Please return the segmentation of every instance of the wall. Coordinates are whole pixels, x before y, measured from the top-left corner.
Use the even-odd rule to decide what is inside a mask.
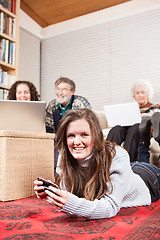
[[[18,80],[28,80],[34,83],[40,95],[40,44],[41,40],[36,36],[30,33],[24,29],[22,28],[20,28],[20,37],[19,56],[19,65]]]
[[[29,28],[31,20],[25,19],[25,24],[20,25],[40,38],[42,43],[41,62],[41,92],[42,100],[50,101],[54,96],[54,81],[61,75],[70,77],[76,82],[77,88],[76,93],[87,97],[94,109],[102,109],[103,105],[112,103],[132,101],[130,93],[130,88],[134,80],[141,78],[150,78],[155,89],[155,96],[153,100],[156,102],[160,102],[158,89],[160,76],[159,68],[160,56],[159,48],[160,36],[160,0],[134,0],[109,9],[107,9],[48,27],[44,29],[40,29],[36,24],[32,24],[34,29]]]

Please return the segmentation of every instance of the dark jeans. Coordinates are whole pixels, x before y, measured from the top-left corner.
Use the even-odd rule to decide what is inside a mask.
[[[151,198],[152,202],[157,200],[160,199],[160,168],[157,167],[151,164],[143,162],[132,162],[131,165],[133,172],[137,174],[142,178],[149,189],[151,196]]]
[[[114,142],[119,145],[121,145],[124,141],[124,146],[122,146],[126,149],[130,156],[130,162],[137,161],[137,156],[138,150],[137,152],[139,141],[139,133],[138,135],[139,124],[134,124],[133,126],[129,126],[125,127],[121,126],[118,125],[114,127],[110,130],[108,135],[106,139],[108,141]]]
[[[140,162],[144,162],[149,163],[150,159],[150,151],[149,153],[150,149],[150,148],[144,144],[140,144],[138,148],[138,156],[137,160]]]

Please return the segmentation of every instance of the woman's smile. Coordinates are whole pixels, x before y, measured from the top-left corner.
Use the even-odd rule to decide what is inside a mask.
[[[83,119],[79,120],[77,120],[69,124],[67,130],[67,141],[68,149],[75,159],[83,159],[89,156],[91,153],[93,149],[93,137],[91,133],[90,127],[87,121]]]

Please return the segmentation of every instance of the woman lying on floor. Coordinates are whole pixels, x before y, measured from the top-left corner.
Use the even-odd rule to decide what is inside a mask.
[[[152,201],[157,201],[160,197],[160,169],[152,165],[146,163],[134,162],[131,168],[129,156],[126,150],[115,144],[104,140],[99,122],[93,111],[88,109],[83,109],[79,110],[71,110],[66,112],[59,125],[57,135],[57,147],[61,154],[61,163],[60,186],[61,190],[53,187],[49,187],[53,192],[46,190],[41,192],[44,188],[41,181],[36,180],[34,189],[38,198],[45,199],[62,211],[70,215],[74,215],[91,219],[108,218],[115,216],[122,207],[130,207],[135,206],[150,205]]]

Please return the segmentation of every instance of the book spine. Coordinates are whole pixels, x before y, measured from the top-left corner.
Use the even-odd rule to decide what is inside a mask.
[[[8,62],[9,48],[9,40],[6,40],[5,43],[5,58],[4,60],[7,64]]]
[[[0,26],[0,30],[3,34],[3,26],[4,16],[4,12],[1,12],[0,15],[1,18],[0,23],[1,23]]]
[[[12,11],[12,0],[8,0],[8,9],[11,13]]]
[[[16,37],[16,19],[14,19],[16,18],[12,19],[12,26],[11,33],[11,37],[15,39]]]
[[[9,49],[9,64],[12,64],[12,53],[13,49],[12,44],[13,46],[12,42],[10,42]]]
[[[1,42],[1,60],[4,61],[5,59],[5,39],[2,39]]]
[[[11,0],[13,1],[12,8],[12,13],[14,13],[15,15],[16,11],[16,0]]]
[[[15,47],[16,47],[14,42],[12,45],[12,65],[15,66]]]
[[[4,76],[4,71],[2,70],[1,80],[1,84],[3,84]]]

